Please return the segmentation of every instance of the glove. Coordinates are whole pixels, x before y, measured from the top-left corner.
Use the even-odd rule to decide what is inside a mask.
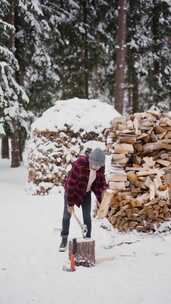
[[[68,212],[72,215],[73,212],[74,214],[74,206],[69,206],[68,204],[67,208]]]

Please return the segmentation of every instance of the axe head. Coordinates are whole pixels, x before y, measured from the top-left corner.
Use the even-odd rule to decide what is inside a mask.
[[[87,225],[83,224],[85,225],[82,225],[82,234],[83,238],[86,238],[87,232],[88,232]]]

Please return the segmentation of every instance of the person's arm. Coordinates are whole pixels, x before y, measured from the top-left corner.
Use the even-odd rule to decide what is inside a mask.
[[[68,212],[72,215],[74,212],[74,206],[69,206],[68,204],[67,208]]]
[[[92,190],[94,193],[96,197],[98,203],[98,207],[102,200],[103,196],[103,192],[108,188],[108,184],[106,183],[105,174],[105,169],[103,166],[100,170],[100,174],[97,178],[93,186],[92,185]]]

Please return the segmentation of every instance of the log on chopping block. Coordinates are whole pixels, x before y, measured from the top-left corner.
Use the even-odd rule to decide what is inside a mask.
[[[70,258],[74,250],[75,260],[75,265],[77,266],[81,266],[90,267],[95,266],[95,261],[96,263],[95,256],[95,240],[94,240],[87,238],[85,238],[80,239],[73,239],[76,240],[75,242],[72,240],[69,241],[69,258]],[[76,248],[73,248],[73,243],[75,247],[76,246]],[[76,245],[75,244],[76,242]]]

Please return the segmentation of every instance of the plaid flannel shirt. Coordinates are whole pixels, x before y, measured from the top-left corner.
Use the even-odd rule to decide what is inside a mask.
[[[69,206],[73,206],[75,204],[79,207],[83,202],[84,196],[85,196],[90,173],[88,156],[81,155],[77,160],[73,162],[72,167],[67,177],[66,177],[64,186]],[[105,167],[101,167],[100,169],[96,171],[96,178],[91,187],[91,191],[93,191],[99,203],[101,202],[102,196],[103,191],[107,188],[107,184],[106,182],[104,172],[105,174]]]

